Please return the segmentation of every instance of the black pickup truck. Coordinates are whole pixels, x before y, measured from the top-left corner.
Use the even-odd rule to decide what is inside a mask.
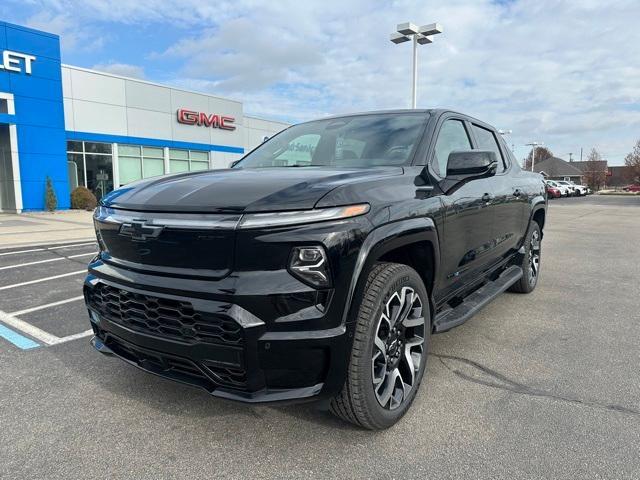
[[[542,176],[522,170],[496,130],[479,120],[447,110],[401,110],[337,116],[292,126],[251,151],[231,168],[150,178],[122,187],[103,198],[94,217],[100,252],[90,263],[84,289],[96,349],[158,375],[203,388],[214,396],[246,402],[325,400],[337,416],[367,429],[390,427],[407,411],[417,392],[425,371],[431,334],[446,331],[461,324],[504,290],[527,293],[535,288],[539,276],[541,245],[547,202]]]

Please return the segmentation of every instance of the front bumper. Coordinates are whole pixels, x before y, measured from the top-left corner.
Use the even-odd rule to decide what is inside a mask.
[[[95,335],[91,343],[101,353],[116,356],[148,372],[203,389],[214,396],[251,403],[318,399],[334,395],[342,386],[348,362],[349,336],[344,325],[322,330],[296,331],[272,331],[267,324],[240,306],[227,302],[162,293],[142,288],[135,288],[89,274],[85,282],[84,291],[92,327]]]

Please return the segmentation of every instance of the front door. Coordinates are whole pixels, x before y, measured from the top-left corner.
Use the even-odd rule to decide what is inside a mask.
[[[447,296],[486,269],[490,265],[492,247],[493,207],[494,192],[492,178],[469,181],[453,191],[447,193],[442,197],[445,209],[444,231],[440,242],[441,254],[440,282],[442,296]],[[472,146],[466,122],[460,119],[450,118],[442,123],[436,140],[433,167],[439,171],[439,175],[444,178],[449,154],[453,151],[471,150]]]
[[[474,134],[476,149],[495,152],[498,164],[495,176],[490,179],[493,185],[495,197],[493,201],[494,221],[492,236],[496,251],[491,255],[495,260],[509,255],[514,252],[520,242],[525,223],[523,219],[527,217],[526,210],[528,206],[528,199],[526,195],[526,189],[515,181],[511,171],[506,168],[506,153],[501,150],[496,132],[486,127],[474,123],[471,127]]]

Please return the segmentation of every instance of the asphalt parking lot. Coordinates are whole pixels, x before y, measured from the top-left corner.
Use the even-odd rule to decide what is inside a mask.
[[[426,379],[409,414],[394,428],[380,433],[358,430],[309,405],[269,407],[241,405],[209,397],[201,391],[148,375],[118,360],[101,356],[90,347],[87,316],[81,299],[82,271],[96,248],[92,242],[77,242],[68,248],[23,247],[0,251],[0,400],[0,478],[82,478],[97,476],[115,478],[506,478],[640,478],[640,197],[590,197],[551,201],[543,243],[542,274],[538,287],[532,295],[504,294],[462,327],[433,337]]]

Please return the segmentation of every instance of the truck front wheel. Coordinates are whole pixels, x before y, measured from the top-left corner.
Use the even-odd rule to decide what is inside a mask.
[[[383,429],[392,426],[405,414],[414,399],[420,385],[426,366],[431,328],[430,309],[427,291],[422,280],[416,271],[407,265],[392,263],[380,263],[375,265],[369,273],[357,316],[353,344],[347,378],[342,390],[331,402],[331,411],[342,419],[368,429]]]

